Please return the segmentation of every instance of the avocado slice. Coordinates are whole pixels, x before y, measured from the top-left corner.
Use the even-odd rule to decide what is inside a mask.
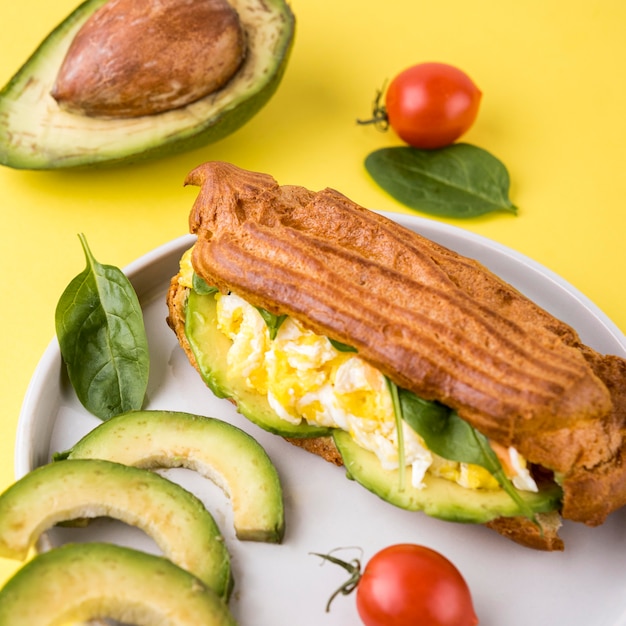
[[[419,489],[412,486],[410,478],[410,469],[406,469],[407,475],[403,489],[400,489],[398,470],[384,470],[375,454],[358,446],[349,434],[337,429],[333,434],[334,441],[343,459],[347,476],[384,500],[400,508],[415,511],[422,511],[428,515],[447,521],[469,523],[485,523],[499,517],[511,517],[524,515],[517,505],[503,489],[467,489],[449,480],[426,474],[423,488]],[[520,491],[520,495],[530,507],[533,513],[549,512],[559,508],[562,495],[561,489],[556,484],[548,484],[537,493]]]
[[[265,105],[277,88],[285,71],[293,42],[295,18],[285,0],[229,0],[238,13],[247,37],[247,54],[242,66],[223,88],[187,106],[158,114],[126,119],[111,119],[73,114],[62,110],[50,94],[57,75],[72,39],[91,14],[108,0],[86,0],[55,28],[0,93],[0,163],[14,168],[40,170],[126,163],[163,156],[196,148],[223,138],[243,125]]]
[[[67,624],[97,618],[109,617],[125,623],[148,626],[167,623],[172,626],[235,626],[235,622],[225,602],[196,577],[164,558],[121,546],[99,543],[67,544],[36,556],[17,572],[0,591],[0,626],[49,626],[53,624]]]
[[[139,528],[153,538],[164,554],[174,562],[195,575],[222,597],[227,598],[232,588],[232,578],[229,555],[220,532],[212,516],[197,498],[177,484],[149,471],[103,460],[90,459],[55,462],[34,469],[8,488],[0,497],[0,557],[24,560],[41,533],[58,522],[79,518],[112,517]]]
[[[240,413],[254,423],[268,431],[281,436],[300,438],[325,436],[331,434],[332,429],[308,425],[304,421],[299,424],[292,424],[282,419],[276,414],[263,396],[247,388],[244,381],[231,378],[228,374],[226,359],[230,341],[216,326],[216,301],[214,295],[201,295],[190,289],[188,296],[185,315],[185,326],[186,336],[199,368],[202,378],[215,395],[221,398],[228,398],[234,401]]]
[[[161,411],[136,411],[117,416],[101,424],[76,443],[64,456],[70,459],[97,458],[148,469],[182,467],[194,470],[222,487],[231,500],[236,534],[239,539],[279,543],[284,535],[284,510],[281,485],[277,470],[261,445],[243,430],[221,420],[181,412]]]

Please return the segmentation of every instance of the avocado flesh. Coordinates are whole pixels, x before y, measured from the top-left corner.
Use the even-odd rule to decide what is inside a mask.
[[[151,537],[169,559],[195,575],[222,597],[227,598],[232,588],[230,558],[219,530],[212,516],[197,498],[177,484],[149,471],[103,460],[65,460],[38,467],[9,487],[0,497],[0,557],[24,560],[42,532],[59,522],[80,518],[110,517],[139,528]]]
[[[399,483],[399,470],[384,470],[375,455],[357,445],[347,432],[336,430],[333,434],[333,438],[343,460],[348,477],[354,480],[384,500],[404,509],[423,512],[432,517],[454,522],[473,523],[485,523],[499,517],[511,517],[523,515],[514,501],[501,489],[471,489],[465,488],[452,481],[429,474],[425,475],[423,489],[412,487],[409,468],[406,469],[406,477],[402,490]],[[562,492],[558,486],[552,485],[537,492],[519,491],[520,495],[528,503],[534,514],[559,509]]]
[[[281,541],[284,533],[284,510],[281,483],[275,467],[261,445],[247,433],[232,425],[217,419],[180,412],[158,411],[138,411],[117,416],[101,424],[76,443],[66,456],[70,459],[96,458],[148,469],[182,467],[194,470],[222,487],[231,500],[236,534],[239,539],[277,543]]]
[[[383,470],[375,454],[360,447],[347,432],[336,429],[328,429],[342,457],[348,475],[386,501],[400,508],[423,511],[430,516],[449,521],[472,523],[483,523],[496,518],[522,515],[516,503],[501,489],[468,489],[446,479],[427,474],[425,478],[425,488],[419,489],[411,486],[410,471],[408,467],[404,490],[400,491],[398,471]],[[276,415],[262,395],[246,390],[243,381],[229,380],[227,375],[226,354],[231,341],[218,330],[216,322],[216,303],[214,295],[200,295],[190,289],[187,304],[186,322],[187,336],[202,371],[203,378],[216,395],[238,398],[240,394],[244,398],[242,414],[266,429],[281,435],[296,438],[303,435],[296,433],[285,435],[284,429],[291,426]],[[560,507],[562,491],[556,484],[541,488],[538,493],[519,491],[534,513],[556,510]],[[305,436],[311,436],[307,429]]]
[[[243,65],[225,87],[187,106],[159,114],[130,119],[110,119],[84,116],[63,111],[50,94],[58,72],[71,42],[82,25],[106,0],[86,0],[49,35],[0,93],[0,164],[19,169],[56,169],[131,162],[158,157],[196,148],[221,139],[239,128],[264,106],[278,87],[287,64],[293,41],[295,19],[285,0],[229,0],[237,11],[247,36],[248,51]]]
[[[151,626],[155,624],[167,624],[173,626],[235,626],[235,622],[223,600],[197,578],[165,558],[110,544],[86,543],[82,544],[68,544],[36,556],[17,572],[0,591],[0,626],[48,626],[86,621],[90,619],[108,617],[124,623]]]
[[[233,400],[239,412],[251,421],[266,430],[280,436],[300,438],[330,435],[333,429],[308,425],[304,421],[299,424],[292,424],[280,418],[273,410],[265,398],[258,393],[246,387],[245,381],[229,376],[226,358],[231,342],[217,327],[216,318],[216,301],[214,295],[201,295],[190,289],[188,296],[185,315],[185,324],[186,336],[195,358],[203,380],[216,396]]]

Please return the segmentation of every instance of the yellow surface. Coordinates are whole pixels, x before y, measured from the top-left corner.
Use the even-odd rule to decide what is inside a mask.
[[[471,75],[484,93],[479,118],[465,139],[490,151],[507,164],[512,180],[511,198],[521,209],[518,217],[500,214],[454,223],[517,249],[559,273],[603,309],[622,331],[626,331],[622,272],[626,271],[626,183],[624,145],[626,138],[626,38],[626,4],[621,0],[587,1],[545,0],[520,3],[509,0],[442,1],[390,0],[383,4],[351,0],[292,0],[298,23],[296,46],[279,92],[256,118],[233,136],[204,149],[148,164],[100,172],[23,172],[0,167],[0,255],[2,272],[0,398],[0,490],[13,481],[13,447],[20,406],[35,366],[54,333],[53,310],[64,287],[85,265],[76,233],[85,232],[94,255],[102,262],[123,266],[155,247],[186,232],[188,211],[197,191],[181,186],[187,171],[204,160],[219,159],[272,174],[282,183],[302,184],[311,188],[335,187],[365,206],[386,210],[405,210],[372,183],[362,165],[370,150],[397,143],[393,136],[355,125],[355,118],[367,116],[374,91],[406,65],[434,59],[458,65]],[[76,6],[74,0],[0,2],[0,84],[5,84],[46,34]],[[18,566],[14,563],[0,560],[0,583]]]

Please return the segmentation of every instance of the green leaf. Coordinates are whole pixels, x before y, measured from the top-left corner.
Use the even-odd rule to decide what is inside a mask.
[[[404,146],[385,148],[373,152],[366,157],[365,164],[367,170],[374,180],[394,198],[411,209],[443,217],[469,218],[496,211],[504,211],[515,214],[518,208],[509,200],[510,181],[508,171],[500,161],[485,150],[468,144],[458,143],[441,149],[433,150],[422,150]]]
[[[427,447],[434,453],[448,460],[473,464],[483,467],[493,475],[503,489],[519,507],[520,513],[530,519],[534,519],[534,514],[530,506],[526,503],[505,473],[497,456],[491,447],[487,438],[459,416],[456,412],[436,402],[427,401],[404,389],[399,389],[400,406],[402,417],[414,431],[422,437]]]
[[[385,381],[391,397],[394,414],[395,424],[397,436],[398,458],[398,465],[399,469],[398,473],[399,479],[399,483],[398,488],[401,493],[405,488],[405,482],[406,472],[401,470],[406,467],[405,455],[404,434],[402,424],[402,409],[400,404],[399,387],[385,375]]]
[[[142,313],[137,296],[127,277],[117,267],[99,264],[94,258],[83,235],[78,235],[86,257],[86,269],[69,283],[56,306],[55,324],[62,357],[66,365],[70,381],[80,401],[92,414],[104,420],[124,412],[141,409],[147,387],[149,371],[149,351]]]
[[[192,287],[194,291],[200,295],[210,295],[215,293],[219,290],[215,287],[210,285],[201,277],[194,272],[193,271],[192,278]]]
[[[270,339],[275,339],[277,333],[280,327],[287,317],[287,315],[276,315],[270,312],[265,309],[260,307],[256,307],[261,316],[265,322],[269,330],[270,335]]]
[[[356,353],[359,351],[355,348],[347,344],[328,338],[328,339],[331,344],[337,351],[347,353]]]

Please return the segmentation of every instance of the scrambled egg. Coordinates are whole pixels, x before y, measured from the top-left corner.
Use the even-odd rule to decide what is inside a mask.
[[[296,424],[304,420],[309,424],[339,428],[348,432],[360,446],[374,453],[385,469],[397,469],[399,462],[397,430],[392,401],[384,376],[354,353],[338,351],[326,337],[316,335],[291,317],[284,320],[272,341],[267,325],[257,310],[237,295],[216,294],[218,328],[233,341],[227,357],[228,376],[244,381],[246,386],[266,396],[271,407],[282,419]],[[422,489],[426,472],[448,479],[468,488],[498,488],[497,480],[486,470],[478,466],[446,460],[430,452],[420,436],[403,422],[403,445],[406,465],[411,467],[412,485]],[[501,459],[503,466],[517,488],[536,492],[537,487],[523,460],[514,449],[507,449],[497,446],[495,451]]]

